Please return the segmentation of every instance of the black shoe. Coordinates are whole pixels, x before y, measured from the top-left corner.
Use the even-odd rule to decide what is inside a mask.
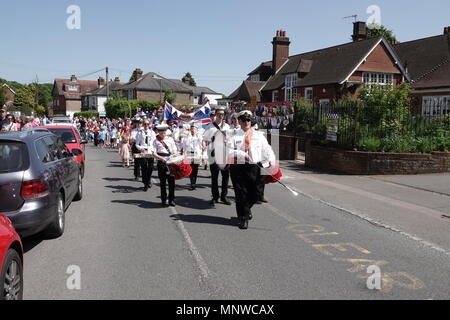
[[[189,189],[192,191],[196,189],[195,184],[191,184]]]
[[[248,228],[248,220],[246,219],[241,219],[239,224],[239,228],[243,230],[249,229]]]
[[[174,207],[176,207],[176,203],[175,205],[174,201],[169,201],[169,206]]]
[[[226,198],[228,197],[222,197],[221,200],[224,204],[229,205],[231,205],[231,202]]]
[[[264,197],[262,197],[261,202],[266,203],[268,203],[268,200]]]
[[[146,192],[148,191],[148,186],[144,186],[143,191]]]
[[[161,206],[163,207],[167,207],[167,205],[166,201],[162,201]]]
[[[136,175],[134,179],[136,181],[138,181],[139,179]]]
[[[255,202],[257,203],[256,204],[260,205],[263,203],[261,202],[263,201],[259,200]]]
[[[213,199],[210,201],[210,205],[214,208],[216,203],[219,202],[215,199]]]
[[[148,187],[150,190],[152,187],[152,182],[149,182]]]
[[[253,216],[251,212],[248,216],[248,219],[249,221],[253,219]]]

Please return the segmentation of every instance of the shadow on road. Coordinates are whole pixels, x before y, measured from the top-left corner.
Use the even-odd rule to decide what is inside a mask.
[[[143,192],[143,187],[136,187],[117,185],[119,186],[106,186],[106,188],[114,189],[116,189],[111,192],[113,193],[128,193],[139,192]]]
[[[211,210],[210,199],[207,200],[200,198],[188,196],[176,196],[175,201],[177,205],[181,207],[199,210]],[[229,200],[232,201],[234,200],[233,197],[228,197]],[[217,204],[218,207],[222,204]],[[230,208],[234,209],[235,208],[230,206]]]
[[[133,182],[136,181],[132,178],[101,178],[104,180],[111,182],[125,181],[129,181]]]
[[[141,200],[113,200],[112,203],[117,203],[131,205],[137,206],[144,209],[152,209],[161,208],[161,204],[159,203],[152,202]]]
[[[195,223],[210,224],[223,225],[232,226],[236,226],[238,225],[238,221],[236,217],[225,218],[221,217],[214,216],[200,215],[190,215],[178,214],[176,215],[171,215],[170,217],[174,220],[180,220],[184,222]]]

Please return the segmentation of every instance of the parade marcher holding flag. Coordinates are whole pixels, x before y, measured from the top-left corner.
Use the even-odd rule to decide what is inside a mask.
[[[171,155],[177,155],[178,151],[176,145],[174,141],[171,137],[166,136],[166,134],[168,127],[165,123],[156,127],[158,134],[155,139],[153,143],[153,155],[158,161],[157,165],[158,171],[158,176],[160,180],[161,198],[162,206],[166,206],[168,200],[170,206],[175,207],[175,178],[171,175],[168,167],[166,163],[168,159]],[[167,196],[166,186],[168,183],[169,195]]]
[[[219,202],[219,198],[225,205],[231,205],[231,202],[227,198],[229,179],[229,170],[227,166],[226,151],[225,150],[226,133],[229,129],[229,125],[224,121],[225,115],[225,107],[217,107],[215,111],[215,117],[213,122],[209,125],[204,134],[204,147],[208,146],[208,159],[210,168],[211,176],[212,199],[210,203],[213,208]],[[219,195],[218,178],[220,172],[222,176],[222,185],[221,192]]]
[[[271,165],[275,164],[275,155],[264,134],[255,130],[252,126],[252,122],[255,123],[252,113],[246,109],[238,114],[238,118],[240,129],[235,131],[234,135],[227,141],[228,160],[230,164],[230,173],[235,193],[236,201],[236,208],[240,229],[247,229],[249,220],[253,218],[251,209],[256,202],[261,198],[259,191],[258,184],[262,183],[260,178],[262,165]]]

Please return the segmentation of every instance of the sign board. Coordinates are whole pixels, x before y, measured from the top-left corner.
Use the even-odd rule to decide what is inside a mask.
[[[99,117],[106,117],[106,112],[99,112]]]
[[[338,124],[339,116],[335,114],[328,114],[327,129],[327,141],[337,142],[338,126]]]

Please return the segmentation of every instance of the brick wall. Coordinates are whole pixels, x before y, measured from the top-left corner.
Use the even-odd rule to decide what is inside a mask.
[[[358,175],[376,175],[399,174],[416,174],[439,173],[450,172],[450,153],[437,152],[430,154],[414,154],[392,153],[377,153],[348,151],[317,146],[314,146],[308,143],[306,149],[306,154],[305,165],[310,168],[319,169],[339,173]]]

